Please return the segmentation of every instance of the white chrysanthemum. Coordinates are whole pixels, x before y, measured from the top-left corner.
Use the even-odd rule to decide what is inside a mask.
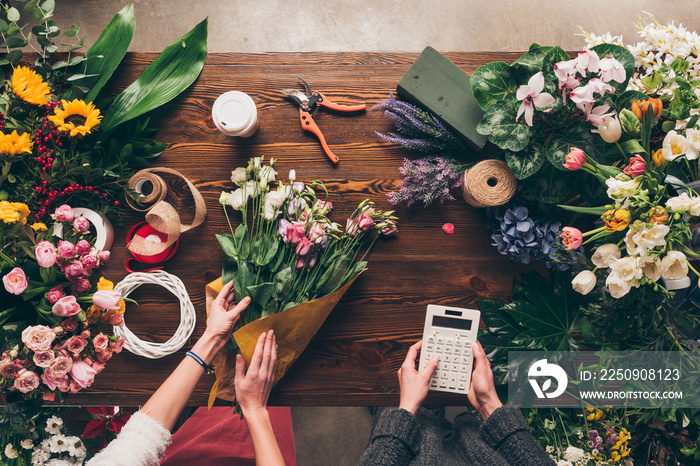
[[[57,434],[49,438],[49,450],[53,453],[60,453],[66,451],[67,445],[65,436],[61,434]]]
[[[69,436],[71,437],[66,437],[66,444],[67,446],[66,451],[72,456],[77,458],[81,458],[85,457],[86,453],[86,448],[79,437],[73,436]]]
[[[41,448],[37,447],[32,453],[31,459],[32,465],[44,465],[50,458],[50,452]]]
[[[53,435],[61,433],[61,429],[63,425],[63,422],[61,418],[56,416],[51,416],[53,417],[48,418],[46,424],[46,432]]]
[[[12,443],[8,443],[5,448],[4,452],[5,456],[9,459],[14,459],[18,457],[18,453],[17,450],[13,447]]]
[[[46,466],[73,466],[76,464],[74,461],[65,459],[53,459],[46,463]]]

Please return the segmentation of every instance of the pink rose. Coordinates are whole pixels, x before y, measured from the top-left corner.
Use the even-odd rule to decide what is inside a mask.
[[[91,286],[91,284],[89,280],[81,277],[82,278],[77,278],[74,283],[73,289],[75,293],[83,293],[89,290]]]
[[[47,241],[40,241],[35,248],[35,252],[38,265],[42,267],[49,267],[53,266],[56,262],[56,256],[57,254],[53,244]]]
[[[75,380],[71,380],[71,381],[69,385],[70,392],[74,394],[81,390],[83,387],[77,382]]]
[[[15,379],[17,376],[20,370],[24,369],[23,365],[18,361],[11,358],[3,358],[0,362],[0,376],[1,376],[7,379]]]
[[[3,283],[6,291],[12,294],[19,295],[24,292],[28,285],[27,279],[25,274],[23,270],[18,267],[14,267],[7,275],[3,276]]]
[[[366,231],[370,228],[375,224],[374,220],[369,216],[363,214],[359,216],[358,222],[358,226],[362,231]]]
[[[47,294],[47,299],[51,305],[55,304],[59,299],[63,297],[62,289],[61,285],[51,289]]]
[[[76,243],[76,247],[77,253],[82,255],[83,254],[89,253],[91,251],[92,247],[89,242],[83,239],[84,240],[81,240]]]
[[[110,349],[115,353],[119,354],[121,351],[123,347],[125,340],[121,337],[117,337],[117,340],[114,342],[110,341],[109,346]]]
[[[97,373],[99,373],[104,369],[105,365],[104,363],[98,362],[93,362],[93,365],[92,363],[91,367],[96,370]]]
[[[80,217],[75,217],[73,221],[73,231],[77,233],[88,231],[90,228],[90,224],[88,220],[84,217],[82,216],[78,216]]]
[[[111,257],[111,255],[110,251],[99,251],[98,253],[98,257],[101,263],[105,263],[109,261]]]
[[[121,293],[113,291],[107,290],[100,290],[95,292],[93,296],[93,304],[98,307],[102,309],[120,309],[120,302],[122,298]]]
[[[81,312],[81,308],[77,301],[75,296],[69,295],[71,296],[66,296],[60,299],[53,305],[52,309],[52,313],[60,317],[69,317],[77,314]],[[64,324],[63,327],[68,330]]]
[[[75,331],[78,325],[78,319],[75,317],[71,317],[69,318],[64,320],[61,324],[61,326],[68,332],[70,332]]]
[[[634,178],[645,173],[646,169],[645,161],[640,155],[636,154],[630,158],[630,162],[628,166],[623,170],[624,173]]]
[[[65,275],[67,279],[72,281],[78,277],[85,274],[85,270],[81,262],[77,261],[66,266],[64,270]]]
[[[86,329],[81,332],[80,337],[85,339],[89,339],[91,334],[89,330]]]
[[[108,349],[96,351],[97,360],[101,363],[106,363],[112,356],[112,351],[107,348]],[[92,367],[94,368],[94,363]]]
[[[570,151],[566,156],[566,162],[562,165],[566,168],[570,170],[579,170],[586,162],[586,155],[581,149],[573,147]]]
[[[18,376],[14,382],[14,388],[18,390],[22,393],[28,393],[36,389],[39,385],[41,381],[38,375],[31,371],[25,369],[20,372]]]
[[[564,227],[560,236],[563,244],[567,250],[572,250],[577,248],[581,245],[583,240],[581,231],[575,228],[571,227]]]
[[[69,357],[61,355],[52,361],[45,373],[49,375],[52,379],[57,380],[61,378],[66,376],[71,370],[73,365],[73,360]]]
[[[81,337],[77,336],[72,336],[68,341],[66,348],[69,351],[74,354],[78,354],[84,349],[87,344],[87,340]]]
[[[51,390],[56,390],[57,388],[63,391],[68,388],[68,378],[65,374],[57,377],[53,377],[49,372],[46,371],[42,374],[41,379],[46,386]]]
[[[296,254],[300,256],[304,256],[309,253],[313,245],[313,244],[310,240],[305,237],[303,237],[298,244],[296,250]]]
[[[97,256],[90,254],[86,254],[81,257],[80,261],[83,265],[85,269],[89,270],[94,268],[98,266],[99,262]]]
[[[108,319],[110,324],[114,326],[120,327],[124,325],[123,314],[119,313],[115,313],[110,315],[109,315]]]
[[[75,217],[73,210],[70,206],[64,204],[64,205],[59,206],[51,216],[55,220],[61,222],[72,222]]]
[[[108,348],[109,342],[109,338],[101,332],[93,338],[93,345],[96,350],[103,350]]]
[[[97,372],[97,371],[88,364],[83,361],[79,360],[80,361],[74,361],[71,369],[70,374],[74,382],[82,388],[86,388],[91,385]],[[71,385],[71,392],[73,388]]]
[[[27,327],[23,330],[21,335],[22,341],[27,348],[35,352],[41,352],[51,350],[51,345],[56,336],[52,329],[49,327],[41,325]]]
[[[74,244],[68,241],[59,240],[57,251],[59,256],[64,259],[71,259],[75,257],[77,252]]]
[[[45,401],[54,401],[55,399],[55,393],[49,390],[45,390],[42,395],[42,399]]]
[[[55,358],[54,351],[45,351],[41,352],[34,352],[33,360],[36,366],[44,368],[49,367]]]

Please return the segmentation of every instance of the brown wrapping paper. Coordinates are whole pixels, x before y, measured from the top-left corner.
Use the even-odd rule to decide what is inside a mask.
[[[234,332],[233,336],[246,362],[246,367],[250,362],[259,336],[270,329],[274,330],[278,346],[277,367],[275,377],[275,384],[279,381],[304,350],[330,313],[355,280],[357,276],[341,288],[328,295],[293,307],[282,312],[261,318],[246,325]],[[214,359],[216,381],[211,391],[208,406],[212,406],[216,397],[230,402],[235,400],[234,380],[236,351],[224,348]],[[223,286],[220,278],[206,285],[206,305],[208,314],[213,301]]]

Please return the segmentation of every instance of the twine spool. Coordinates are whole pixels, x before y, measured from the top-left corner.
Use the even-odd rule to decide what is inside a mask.
[[[517,185],[517,180],[506,163],[500,160],[494,159],[488,159],[480,162],[470,169],[466,170],[464,174],[462,186],[462,193],[466,202],[475,207],[481,207],[479,208],[498,206],[506,203],[512,198],[516,191]]]
[[[147,264],[159,264],[168,260],[174,255],[178,248],[179,241],[175,241],[165,249],[159,252],[152,254],[140,254],[131,250],[133,257],[126,260],[125,265],[126,270],[132,273],[136,273],[131,266],[131,261],[135,260]],[[141,238],[144,243],[167,243],[168,235],[157,230],[146,222],[142,222],[133,226],[127,234],[127,243],[130,244],[133,238],[137,237]],[[152,267],[142,271],[145,272],[161,269],[163,267]]]

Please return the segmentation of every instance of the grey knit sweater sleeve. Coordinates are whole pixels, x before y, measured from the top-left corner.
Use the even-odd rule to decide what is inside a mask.
[[[531,434],[528,426],[519,409],[511,406],[503,406],[492,413],[486,421],[480,426],[480,432],[482,439],[512,465],[525,466],[555,466],[554,462],[538,444]]]
[[[415,417],[408,411],[401,409],[390,409],[383,412],[372,432],[370,442],[359,463],[362,466],[393,466],[408,465],[418,453],[420,442],[420,427]]]

